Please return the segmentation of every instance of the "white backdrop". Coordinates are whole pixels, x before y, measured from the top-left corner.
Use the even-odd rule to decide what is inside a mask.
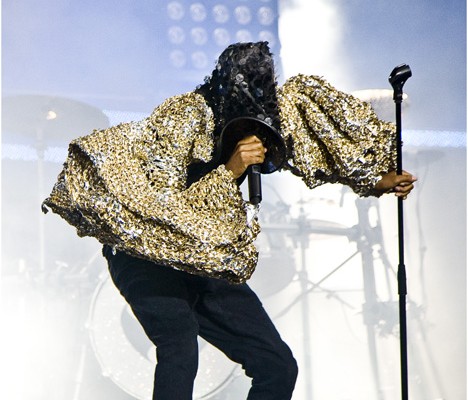
[[[40,202],[50,190],[65,158],[67,141],[94,128],[143,117],[166,96],[194,88],[212,68],[217,47],[209,45],[212,61],[202,67],[168,71],[164,59],[170,50],[165,31],[169,26],[167,8],[175,1],[106,2],[54,0],[50,1],[2,2],[2,81],[3,105],[16,96],[73,103],[64,125],[50,132],[19,108],[11,115],[2,114],[2,211],[1,350],[0,397],[13,400],[54,399],[146,399],[151,388],[154,351],[108,280],[99,245],[93,238],[78,238],[73,229],[58,217],[40,213]],[[278,11],[277,26],[256,18],[248,25],[258,38],[270,29],[274,36],[280,81],[298,72],[322,75],[342,90],[389,89],[388,74],[398,63],[409,63],[415,75],[407,82],[404,115],[404,167],[419,177],[416,191],[405,203],[406,262],[408,274],[408,324],[410,397],[415,400],[460,399],[466,398],[466,28],[464,1],[352,1],[259,0],[255,5]],[[286,172],[264,177],[264,198],[261,214],[263,230],[258,243],[262,255],[252,283],[299,362],[300,373],[293,400],[383,400],[399,398],[400,382],[396,277],[397,259],[396,198],[358,199],[348,189],[332,184],[311,191]],[[201,399],[230,400],[244,399],[249,383],[239,370],[208,345],[200,343],[201,366],[194,397]],[[381,115],[392,116],[393,103],[387,99],[378,104]],[[205,1],[198,5],[234,7],[233,2]],[[254,4],[236,0],[236,7]],[[190,2],[180,2],[188,9]]]

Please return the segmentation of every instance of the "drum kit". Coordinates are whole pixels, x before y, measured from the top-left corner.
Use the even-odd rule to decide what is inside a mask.
[[[259,215],[262,231],[257,243],[260,253],[259,265],[250,283],[261,299],[269,299],[286,290],[295,281],[299,281],[302,292],[297,300],[284,307],[284,314],[299,302],[303,308],[303,318],[309,318],[305,296],[313,290],[325,290],[322,284],[346,264],[346,259],[312,285],[307,273],[310,268],[305,251],[310,241],[339,236],[357,244],[356,251],[350,258],[358,254],[366,257],[364,288],[367,303],[375,303],[376,296],[373,276],[368,275],[372,269],[372,247],[375,243],[370,239],[371,229],[363,232],[361,220],[367,220],[368,208],[375,207],[375,203],[366,202],[358,211],[354,205],[344,211],[348,214],[356,214],[356,223],[348,225],[331,217],[336,209],[341,208],[344,191],[337,196],[335,190],[329,198],[312,198],[307,201],[284,201],[278,192],[278,188],[271,177],[272,184],[264,184],[264,198]],[[105,272],[88,294],[90,307],[83,325],[87,327],[88,341],[104,375],[132,398],[146,400],[151,398],[154,367],[156,363],[154,347],[147,338],[123,299]],[[3,131],[15,135],[34,136],[38,167],[37,174],[40,203],[44,197],[44,151],[48,145],[57,144],[64,146],[75,136],[108,126],[108,117],[96,108],[77,101],[63,98],[43,96],[13,96],[3,100]],[[244,373],[218,350],[200,339],[200,368],[195,382],[194,399],[214,399]],[[47,274],[44,226],[40,224],[38,228],[40,254],[38,270]],[[375,321],[370,321],[369,326],[369,339],[375,335],[374,329]],[[95,273],[77,274],[76,279],[87,279]],[[310,218],[308,205],[313,207],[318,218]],[[91,255],[92,262],[87,268],[95,267],[96,255]],[[377,371],[377,359],[373,355],[373,366]],[[74,400],[79,398],[79,390],[75,390]]]
[[[93,350],[101,367],[102,373],[133,398],[141,400],[151,399],[154,370],[156,363],[154,346],[148,339],[123,298],[122,298],[105,272],[93,295],[87,325]],[[296,268],[294,242],[301,236],[315,237],[320,240],[329,236],[352,237],[356,232],[356,227],[348,228],[336,222],[321,220],[310,220],[302,216],[298,218],[291,218],[288,212],[289,206],[280,199],[274,204],[267,201],[271,191],[269,187],[264,185],[264,189],[266,196],[260,214],[262,230],[257,243],[260,253],[259,264],[249,284],[265,303],[274,298],[276,294],[286,291],[291,284],[301,274]],[[249,385],[248,380],[239,366],[228,359],[222,352],[200,339],[199,344],[199,370],[194,387],[194,399],[221,399],[226,397],[217,397],[230,390],[231,385],[239,384],[245,387]]]
[[[17,149],[24,148],[33,150],[36,174],[24,176],[25,182],[14,182],[15,175],[22,176],[20,171],[26,167],[22,165],[8,166],[4,164],[4,176],[11,173],[12,189],[4,191],[4,200],[7,200],[10,194],[19,193],[18,186],[27,192],[20,201],[32,201],[31,189],[37,187],[37,196],[34,202],[33,211],[40,211],[40,205],[45,197],[45,184],[46,152],[48,148],[66,146],[70,140],[84,133],[89,133],[94,129],[105,128],[110,124],[106,115],[99,109],[82,102],[61,97],[40,95],[18,95],[2,98],[2,144],[15,144]],[[45,236],[44,218],[39,218],[37,232],[38,254],[39,271],[46,271]],[[36,220],[37,213],[33,212],[32,222]],[[9,146],[12,152],[15,146]],[[21,205],[16,202],[15,207]],[[22,216],[26,222],[26,215]],[[31,209],[24,210],[29,213]],[[4,157],[9,155],[3,153]],[[32,224],[30,219],[28,225]],[[51,179],[56,179],[54,175]]]

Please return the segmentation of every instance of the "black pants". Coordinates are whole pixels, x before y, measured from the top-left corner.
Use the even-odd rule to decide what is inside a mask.
[[[121,252],[113,256],[109,248],[105,246],[104,253],[108,261],[110,274],[115,284],[128,303],[150,339],[156,346],[157,362],[155,374],[153,400],[192,400],[193,385],[198,366],[198,335],[221,350],[232,360],[242,365],[247,376],[252,377],[252,385],[248,396],[248,400],[285,400],[291,398],[297,375],[297,365],[288,346],[284,343],[256,295],[246,284],[234,285],[227,282],[193,275],[133,257]]]

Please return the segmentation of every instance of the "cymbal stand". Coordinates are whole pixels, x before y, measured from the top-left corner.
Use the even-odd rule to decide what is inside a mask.
[[[308,300],[308,294],[317,289],[321,289],[328,293],[334,298],[350,308],[354,308],[350,304],[341,299],[338,295],[320,287],[321,282],[322,283],[354,257],[360,251],[357,251],[349,257],[330,273],[328,274],[317,283],[310,281],[308,276],[306,252],[309,246],[309,235],[312,231],[310,222],[305,215],[303,208],[301,207],[299,216],[297,219],[297,228],[290,234],[299,243],[301,264],[300,269],[297,274],[301,290],[297,298],[290,303],[286,308],[276,315],[275,319],[286,314],[297,302],[301,302],[302,325],[303,331],[303,353],[305,354],[304,369],[310,376],[312,368],[310,355],[311,351],[309,342],[310,338],[310,323],[309,318],[310,312]],[[305,397],[309,400],[313,400],[312,379],[306,379],[306,386]],[[352,228],[346,232],[355,232]],[[345,231],[338,234],[343,236]]]
[[[44,159],[45,155],[44,132],[43,128],[39,125],[36,130],[36,143],[37,165],[38,198],[38,204],[41,204],[45,197],[43,192],[44,188]],[[45,228],[44,217],[41,212],[39,216],[38,236],[39,248],[39,269],[40,273],[45,273]]]
[[[356,244],[362,260],[363,284],[364,297],[363,312],[363,317],[366,328],[369,353],[374,385],[374,389],[376,394],[376,399],[383,400],[383,394],[381,390],[380,377],[375,334],[375,326],[377,325],[376,316],[379,305],[377,299],[377,291],[376,289],[373,250],[374,243],[372,239],[373,235],[373,229],[369,220],[369,211],[371,207],[371,199],[358,199],[355,201],[358,213],[358,232],[356,236]]]
[[[373,247],[376,243],[374,228],[370,225],[369,212],[373,200],[357,198],[356,203],[358,214],[358,224],[338,234],[347,236],[350,241],[356,242],[357,249],[334,269],[315,283],[310,281],[308,276],[306,258],[306,251],[309,246],[309,235],[312,231],[310,221],[306,218],[302,207],[297,222],[297,230],[293,235],[300,247],[301,266],[297,276],[301,286],[301,293],[286,308],[276,315],[275,319],[286,314],[297,302],[301,301],[301,308],[304,338],[305,370],[310,373],[311,369],[309,356],[310,352],[310,346],[308,340],[310,332],[309,327],[309,313],[308,294],[318,289],[328,292],[332,292],[320,287],[321,284],[337,272],[357,255],[361,254],[362,264],[364,289],[364,321],[366,325],[370,359],[376,396],[376,399],[383,400],[383,395],[380,389],[380,375],[378,365],[375,331],[378,305],[375,281],[373,253]],[[306,399],[313,399],[311,381],[307,379]],[[355,308],[335,294],[329,295],[350,308]]]
[[[308,232],[303,208],[301,207],[299,220],[298,221],[298,229],[301,263],[301,267],[298,276],[301,289],[301,293],[305,294],[308,290],[309,282],[306,259],[306,251],[308,247]],[[308,296],[303,296],[301,301],[302,323],[303,341],[304,365],[306,373],[310,376],[312,375],[312,367],[310,354],[311,352],[309,340],[310,340],[309,317],[310,313],[308,300]],[[312,379],[306,379],[306,385],[305,398],[313,400]]]

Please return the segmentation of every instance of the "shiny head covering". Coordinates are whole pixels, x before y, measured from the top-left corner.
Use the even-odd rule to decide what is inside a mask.
[[[271,53],[267,42],[249,42],[233,44],[227,47],[220,55],[211,76],[205,78],[205,83],[197,87],[195,92],[202,95],[213,112],[215,127],[214,131],[215,151],[213,161],[206,165],[194,165],[189,167],[189,183],[221,164],[226,163],[237,142],[245,136],[255,134],[263,141],[268,150],[266,162],[262,165],[262,173],[270,173],[279,169],[285,160],[286,149],[280,133],[280,117],[276,92],[277,84],[275,77],[273,57]],[[245,178],[246,172],[238,180],[238,184],[242,183]],[[246,128],[245,132],[239,131]]]
[[[205,83],[197,88],[195,92],[203,96],[214,113],[215,125],[215,138],[218,138],[226,124],[237,117],[250,117],[257,118],[272,126],[278,131],[280,130],[280,121],[276,91],[277,84],[275,77],[273,57],[268,46],[268,42],[254,42],[232,44],[225,49],[219,57],[215,68],[210,77],[205,78]]]

